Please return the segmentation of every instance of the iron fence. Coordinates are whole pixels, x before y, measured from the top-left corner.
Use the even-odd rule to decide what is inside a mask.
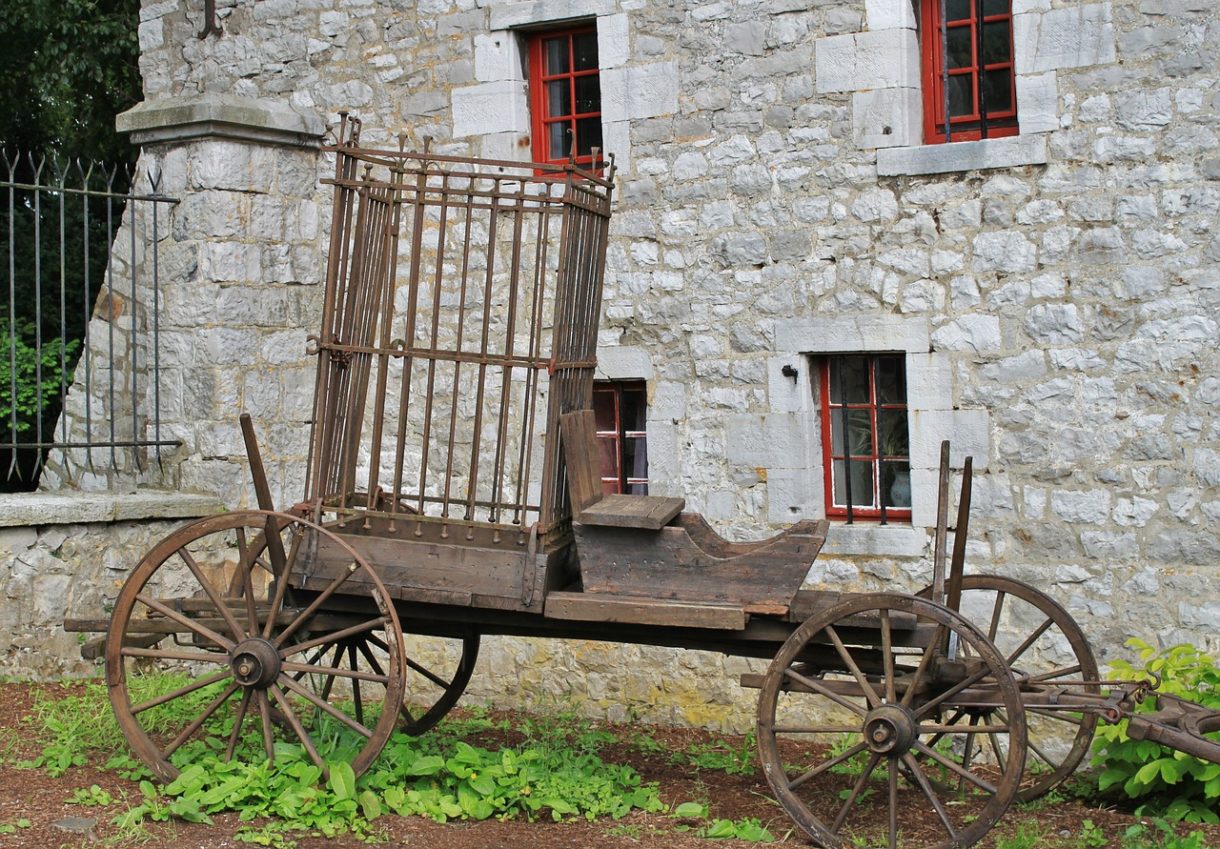
[[[93,473],[98,480],[129,469],[138,477],[149,462],[160,462],[162,449],[180,444],[161,435],[159,246],[165,206],[178,201],[161,193],[157,174],[136,175],[126,167],[92,164],[56,157],[0,152],[0,275],[7,281],[0,307],[0,492],[36,489],[49,464],[57,467],[54,485],[78,485],[81,474]]]

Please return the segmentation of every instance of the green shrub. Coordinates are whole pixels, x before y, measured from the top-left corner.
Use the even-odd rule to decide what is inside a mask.
[[[1216,808],[1220,802],[1220,765],[1198,759],[1148,740],[1133,740],[1127,736],[1127,721],[1115,725],[1099,724],[1093,746],[1093,765],[1102,769],[1098,779],[1098,789],[1103,792],[1118,787],[1131,799],[1145,800],[1141,809],[1155,811],[1169,820],[1220,823]],[[1155,673],[1161,677],[1159,692],[1191,700],[1220,711],[1220,671],[1212,658],[1190,645],[1180,645],[1162,651],[1134,638],[1127,644],[1137,651],[1142,668],[1121,660],[1111,664],[1111,673],[1125,679],[1138,680]],[[1155,711],[1155,699],[1149,699],[1135,709],[1138,714]]]
[[[0,313],[0,429],[10,429],[15,411],[16,433],[23,433],[32,429],[37,419],[52,405],[59,393],[62,374],[61,357],[68,368],[72,367],[75,353],[81,340],[72,340],[65,345],[60,338],[43,339],[40,352],[35,345],[34,327],[30,322],[18,320],[15,324],[15,333],[7,317]],[[41,396],[38,390],[39,365],[41,368]]]

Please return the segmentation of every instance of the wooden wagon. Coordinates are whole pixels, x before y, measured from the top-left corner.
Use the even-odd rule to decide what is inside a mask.
[[[305,497],[285,512],[275,512],[250,420],[241,417],[260,510],[227,513],[186,525],[152,549],[132,571],[108,620],[68,622],[69,629],[107,631],[85,645],[86,656],[104,656],[113,707],[133,749],[164,781],[173,778],[183,744],[220,726],[225,756],[275,759],[277,739],[299,741],[324,771],[318,735],[338,725],[355,735],[355,772],[367,769],[396,727],[423,734],[455,705],[470,679],[483,634],[578,638],[707,650],[770,660],[765,673],[744,675],[740,684],[760,691],[757,726],[761,766],[779,802],[814,842],[839,847],[848,832],[873,834],[877,845],[968,846],[986,833],[1014,799],[1036,797],[1066,777],[1087,752],[1097,720],[1125,717],[1147,686],[1105,687],[1085,637],[1067,612],[1043,592],[1008,578],[962,574],[970,489],[967,469],[948,569],[948,457],[942,465],[934,576],[925,592],[849,594],[801,590],[828,532],[825,521],[803,521],[767,541],[726,541],[678,497],[604,493],[598,468],[592,389],[614,171],[489,161],[359,146],[359,122],[345,117],[334,146],[334,202],[321,329],[308,342],[318,361]],[[1220,747],[1204,736],[1220,723],[1195,705],[1175,706],[1161,715],[1143,715],[1142,733],[1215,760]],[[166,722],[165,707],[198,702],[193,719]],[[168,669],[183,676],[175,685],[148,692]],[[928,839],[913,825],[932,817],[941,830]]]

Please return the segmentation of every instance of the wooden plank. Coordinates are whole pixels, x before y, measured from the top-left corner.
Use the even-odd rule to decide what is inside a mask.
[[[579,517],[584,510],[602,498],[602,492],[596,444],[596,428],[593,410],[584,410],[561,415],[560,422],[564,460],[567,472],[570,505],[573,518]]]
[[[584,524],[618,527],[657,530],[667,525],[685,508],[684,498],[674,497],[620,494],[606,495],[578,515],[578,521]]]
[[[739,605],[674,601],[665,601],[578,592],[551,592],[547,598],[545,614],[548,618],[583,621],[732,630],[742,630],[748,620],[744,611]]]

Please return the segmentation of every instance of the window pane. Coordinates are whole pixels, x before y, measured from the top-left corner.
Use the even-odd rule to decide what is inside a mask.
[[[645,482],[628,482],[627,489],[627,494],[638,495],[648,495],[648,484]]]
[[[590,155],[593,147],[602,148],[602,130],[600,117],[593,117],[576,120],[577,138],[577,156],[583,156]]]
[[[623,465],[628,478],[647,478],[647,446],[645,437],[624,438],[623,445]]]
[[[842,389],[846,386],[847,404],[869,403],[869,358],[862,356],[844,356],[833,358],[830,363],[830,372],[829,376],[831,404],[843,404]]]
[[[645,393],[642,388],[623,388],[621,392],[621,414],[622,428],[626,431],[644,431],[646,427],[646,408]]]
[[[1011,71],[1007,69],[999,69],[985,72],[985,88],[986,106],[989,113],[995,113],[1013,110],[1011,80]]]
[[[598,69],[597,35],[594,31],[573,36],[574,69],[578,71],[585,70]]]
[[[546,82],[547,90],[547,117],[559,117],[571,115],[570,85],[567,79]]]
[[[603,478],[611,478],[617,481],[620,474],[618,451],[618,441],[616,437],[608,436],[598,436],[597,441],[600,473]]]
[[[595,417],[595,427],[599,431],[619,432],[615,414],[615,394],[613,390],[595,390],[593,394],[593,406]]]
[[[576,102],[576,114],[600,112],[600,88],[598,75],[588,75],[575,78]]]
[[[569,72],[568,51],[568,38],[565,36],[557,38],[544,40],[543,49],[545,57],[545,74],[550,75]]]
[[[550,159],[565,159],[569,157],[570,151],[570,144],[569,125],[564,121],[547,124],[547,128],[549,142],[548,151]]]
[[[950,69],[973,67],[972,33],[974,28],[966,26],[950,28],[947,33],[947,53]]]
[[[878,411],[878,447],[880,455],[894,457],[909,457],[909,443],[906,410],[889,410],[883,409]]]
[[[871,413],[866,409],[849,409],[847,413],[850,448],[852,456],[872,456]],[[832,454],[843,455],[843,408],[831,410]]]
[[[953,117],[973,115],[975,103],[973,81],[973,75],[967,73],[949,77],[949,97],[950,115]]]
[[[911,508],[911,493],[909,464],[905,462],[882,462],[881,490],[887,507],[906,509]]]
[[[877,394],[878,402],[882,404],[906,404],[905,368],[902,357],[879,357],[876,368],[877,376]]]
[[[945,13],[947,21],[953,21],[965,19],[971,19],[974,6],[974,0],[943,0],[945,2]],[[940,3],[942,0],[924,0],[924,2],[929,2]]]
[[[983,60],[984,64],[1007,62],[1011,61],[1011,46],[1010,23],[1007,19],[983,24]]]
[[[865,461],[854,461],[850,463],[851,477],[851,502],[853,506],[864,507],[873,506],[873,467],[871,462]],[[837,459],[834,463],[833,499],[835,504],[842,505],[848,504],[844,471],[845,462]]]
[[[984,0],[983,7],[985,16],[990,16],[1002,14],[1010,14],[1011,6],[1010,0]]]

